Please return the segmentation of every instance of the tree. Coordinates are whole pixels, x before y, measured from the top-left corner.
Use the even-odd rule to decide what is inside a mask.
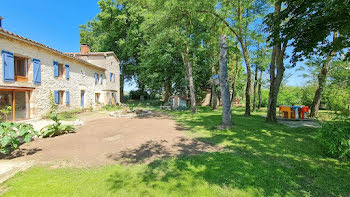
[[[143,21],[143,9],[140,7],[132,5],[127,1],[119,0],[101,0],[98,2],[100,9],[100,11],[95,18],[90,21],[85,25],[80,25],[80,42],[89,44],[92,51],[113,51],[118,57],[120,61],[121,73],[120,82],[121,88],[120,95],[123,100],[123,94],[124,80],[135,78],[135,68],[139,62],[139,47],[143,42],[143,36],[139,26]]]
[[[282,2],[278,0],[275,0],[274,7],[274,13],[267,16],[267,22],[269,30],[273,33],[270,37],[273,47],[271,58],[271,61],[269,69],[270,77],[270,87],[268,104],[266,122],[277,122],[276,112],[277,100],[278,95],[280,87],[283,77],[285,69],[284,62],[283,63],[286,47],[287,49],[288,40],[282,40],[283,36],[284,36],[281,32],[280,27],[282,22],[279,16],[281,9]]]
[[[318,78],[318,87],[316,91],[313,103],[311,107],[311,116],[316,116],[318,110],[328,71],[328,65],[333,57],[340,53],[346,53],[349,58],[350,36],[350,27],[349,23],[350,17],[350,0],[312,0],[308,1],[294,0],[283,0],[287,8],[280,12],[278,18],[281,20],[287,21],[281,26],[280,33],[286,36],[282,39],[285,41],[291,40],[290,46],[293,47],[291,62],[295,64],[298,61],[314,56],[323,57],[324,60],[322,68]],[[331,38],[333,33],[333,40]]]
[[[247,76],[247,80],[245,94],[246,99],[245,115],[248,116],[250,115],[251,105],[250,101],[251,89],[251,62],[248,48],[250,43],[248,41],[251,32],[249,26],[253,23],[258,23],[257,19],[266,11],[266,5],[265,1],[253,0],[237,0],[239,1],[225,2],[221,2],[221,7],[218,9],[208,8],[204,7],[198,10],[200,12],[207,13],[215,17],[221,21],[229,30],[236,38],[241,47],[243,58],[245,62],[246,66]],[[231,19],[228,21],[227,19]]]
[[[314,97],[311,107],[310,117],[314,117],[317,116],[320,105],[321,99],[322,94],[324,89],[326,85],[327,75],[329,71],[329,65],[332,59],[336,52],[335,51],[331,51],[327,58],[322,63],[322,67],[320,72],[319,73],[318,78],[318,82],[316,91]],[[333,35],[333,41],[337,38],[337,34],[336,31]]]
[[[220,78],[219,76],[220,81],[221,95],[223,108],[222,119],[222,123],[220,127],[223,129],[230,129],[232,126],[232,117],[230,98],[229,88],[228,83],[227,62],[227,39],[226,35],[221,35],[220,38]]]
[[[177,46],[172,38],[167,35],[172,32],[165,31],[154,34],[150,32],[144,31],[145,36],[144,37],[145,43],[140,48],[140,62],[138,67],[137,76],[138,80],[141,81],[145,88],[154,91],[162,93],[163,88],[165,92],[164,95],[164,102],[168,101],[169,98],[172,93],[172,90],[176,92],[180,92],[184,85],[184,71],[181,57],[179,51],[180,50]]]

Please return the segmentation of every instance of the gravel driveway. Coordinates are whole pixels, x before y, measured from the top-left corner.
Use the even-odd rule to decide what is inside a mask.
[[[84,119],[84,125],[77,130],[77,133],[60,136],[52,138],[38,139],[32,142],[23,145],[9,156],[5,157],[0,155],[1,161],[29,161],[41,164],[52,164],[57,167],[64,166],[90,166],[103,165],[115,163],[147,163],[157,158],[161,158],[183,154],[196,154],[204,152],[216,151],[218,148],[209,145],[186,137],[183,129],[176,124],[176,122],[169,117],[160,113],[156,113],[150,117],[136,118],[114,118],[110,117],[106,114],[89,115],[89,118]]]

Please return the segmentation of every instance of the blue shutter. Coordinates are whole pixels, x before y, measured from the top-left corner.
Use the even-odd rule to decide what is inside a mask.
[[[110,82],[112,82],[113,73],[110,73]]]
[[[66,79],[69,79],[70,77],[70,69],[69,71],[70,66],[68,65],[66,65],[65,68],[66,75]]]
[[[99,74],[95,73],[95,84],[99,83],[98,82],[98,75]]]
[[[54,61],[53,63],[54,71],[54,77],[58,77],[59,75],[58,66],[58,62]]]
[[[100,77],[100,83],[102,86],[103,82],[103,74],[101,74]]]
[[[41,65],[40,60],[36,59],[33,59],[33,80],[34,84],[41,84]]]
[[[69,105],[70,103],[70,93],[67,89],[66,94],[66,104]]]
[[[59,91],[58,90],[54,90],[54,96],[55,104],[59,104]]]
[[[8,52],[6,51],[2,51],[2,55],[3,69],[3,80],[5,81],[14,82],[14,58],[13,53]]]
[[[115,74],[113,74],[113,80],[115,83]]]

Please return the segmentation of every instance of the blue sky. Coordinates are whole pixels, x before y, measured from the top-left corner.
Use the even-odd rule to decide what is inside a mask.
[[[99,11],[98,0],[16,0],[10,0],[6,1],[2,1],[0,8],[0,16],[5,18],[2,25],[4,29],[44,44],[64,52],[78,52],[80,44],[79,41],[79,25],[85,24],[95,16]],[[289,73],[293,73],[293,76],[288,79],[288,85],[303,85],[302,78],[298,77],[301,73],[294,73],[295,68],[287,71]],[[126,92],[136,87],[132,84],[126,83]]]

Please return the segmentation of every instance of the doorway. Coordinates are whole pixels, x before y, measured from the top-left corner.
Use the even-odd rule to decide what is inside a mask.
[[[84,108],[85,92],[84,90],[81,90],[81,107]]]
[[[16,90],[0,90],[0,109],[5,111],[1,112],[1,118],[4,120],[14,121],[21,120],[29,119],[30,117],[30,91]],[[8,108],[8,107],[12,107],[11,108],[10,110],[3,110]]]

